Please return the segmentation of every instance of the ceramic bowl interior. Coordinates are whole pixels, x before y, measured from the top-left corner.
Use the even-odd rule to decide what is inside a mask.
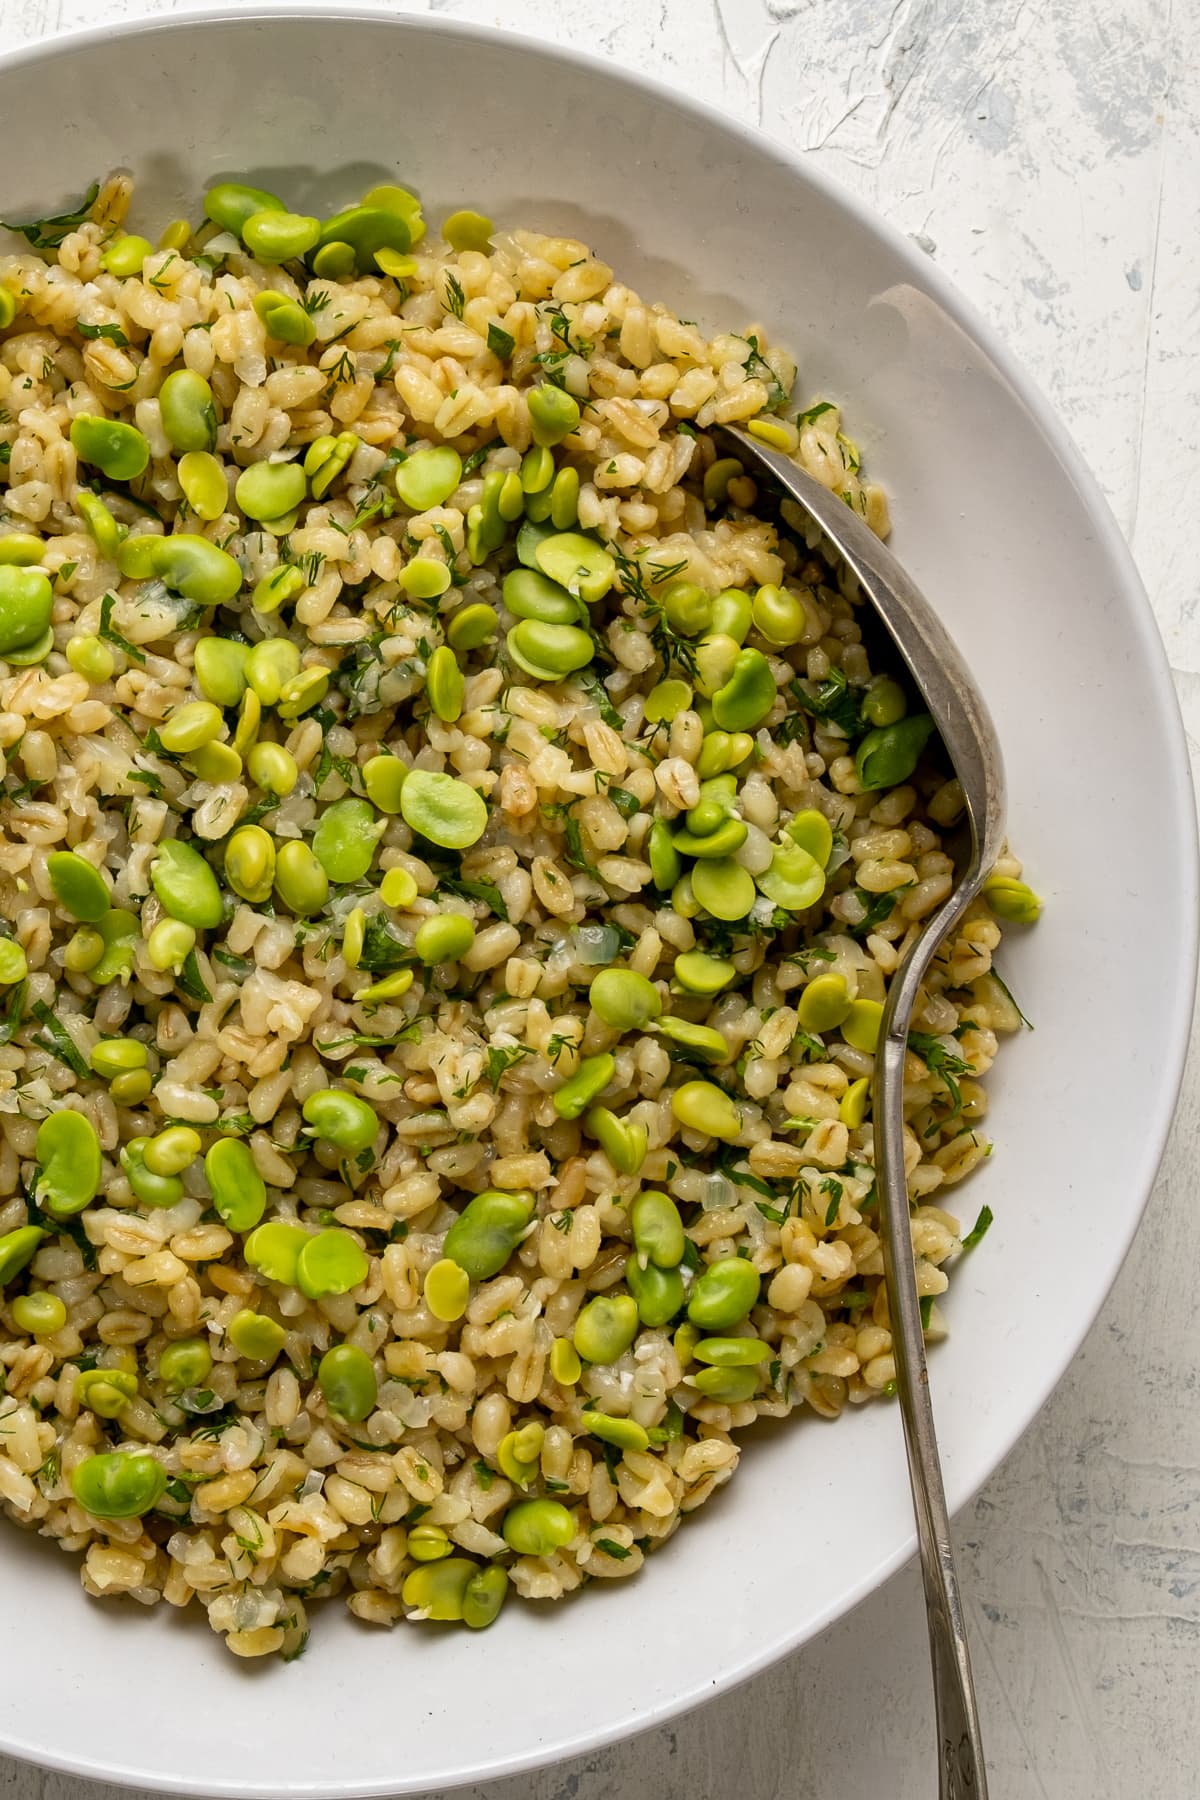
[[[0,64],[0,110],[9,143],[37,147],[0,174],[5,216],[48,210],[117,165],[138,174],[137,220],[155,226],[188,211],[214,176],[232,174],[281,191],[298,211],[330,211],[379,179],[416,185],[435,220],[464,203],[503,221],[583,236],[640,292],[716,329],[760,321],[798,354],[803,395],[835,395],[894,504],[894,547],[948,621],[986,692],[1008,761],[1012,836],[1047,904],[1042,924],[1004,949],[1001,970],[1037,1027],[1006,1047],[990,1082],[995,1156],[954,1202],[969,1223],[986,1201],[996,1220],[984,1246],[959,1267],[947,1306],[952,1337],[932,1358],[950,1502],[961,1506],[1030,1422],[1095,1316],[1140,1216],[1172,1111],[1190,1011],[1196,913],[1193,821],[1182,734],[1158,638],[1128,555],[1079,457],[1024,377],[933,267],[900,237],[769,143],[613,67],[433,17],[329,16],[272,6],[267,17],[182,18],[60,41]],[[515,1604],[488,1634],[400,1627],[388,1636],[317,1606],[309,1651],[293,1666],[238,1666],[197,1618],[86,1601],[74,1561],[6,1527],[0,1537],[0,1748],[88,1775],[210,1795],[410,1794],[512,1772],[635,1730],[746,1676],[848,1609],[901,1561],[913,1540],[898,1413],[881,1404],[832,1425],[800,1416],[749,1445],[736,1480],[634,1579],[545,1611]]]

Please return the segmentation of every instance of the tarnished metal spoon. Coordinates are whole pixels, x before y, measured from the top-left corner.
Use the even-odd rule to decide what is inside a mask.
[[[893,555],[842,498],[738,427],[724,427],[720,433],[744,466],[795,501],[820,529],[879,615],[932,715],[961,786],[970,841],[969,854],[950,899],[926,919],[892,978],[883,1014],[873,1082],[875,1165],[882,1213],[885,1278],[927,1610],[938,1734],[940,1800],[987,1800],[987,1785],[969,1653],[933,1417],[910,1233],[910,1208],[904,1169],[902,1095],[906,1042],[918,990],[940,946],[977,896],[1004,843],[1005,779],[995,728],[969,669],[933,609]]]

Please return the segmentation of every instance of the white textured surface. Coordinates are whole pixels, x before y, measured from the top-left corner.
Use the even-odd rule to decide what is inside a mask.
[[[1200,647],[1194,555],[1184,555],[1200,464],[1194,397],[1200,372],[1194,206],[1200,171],[1200,12],[1162,0],[1041,0],[900,0],[889,9],[874,0],[428,0],[430,8],[589,45],[671,79],[801,149],[912,233],[991,317],[1052,397],[1100,478],[1138,557],[1165,635],[1193,741],[1200,733]],[[1118,1800],[1143,1791],[1171,1800],[1194,1794],[1200,1731],[1193,1699],[1200,1671],[1200,1540],[1192,1507],[1200,1460],[1199,1341],[1192,1322],[1194,1142],[1200,1091],[1192,1074],[1169,1155],[1134,1251],[1101,1320],[1051,1404],[958,1527],[995,1799]],[[814,1800],[872,1790],[903,1800],[935,1791],[919,1581],[909,1570],[822,1639],[746,1688],[667,1728],[587,1760],[470,1794],[479,1800]],[[0,50],[58,29],[171,8],[172,0],[0,0]],[[0,1798],[81,1800],[94,1789],[0,1760]],[[1099,849],[1097,879],[1112,851]]]

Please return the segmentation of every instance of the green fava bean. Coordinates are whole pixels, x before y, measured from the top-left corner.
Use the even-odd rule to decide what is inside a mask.
[[[759,1386],[760,1372],[757,1367],[717,1367],[706,1367],[688,1374],[687,1381],[706,1397],[727,1404],[737,1404],[748,1400]]]
[[[46,861],[47,876],[56,898],[65,911],[80,921],[94,923],[103,918],[110,908],[111,896],[107,885],[96,867],[76,852],[53,852]]]
[[[177,470],[177,477],[187,503],[201,520],[210,522],[222,516],[228,505],[228,479],[224,469],[216,457],[206,451],[189,451],[180,458]]]
[[[65,948],[63,958],[65,968],[76,973],[87,973],[100,961],[105,952],[105,940],[99,931],[83,928],[73,934]]]
[[[581,1310],[576,1320],[572,1340],[577,1353],[584,1361],[600,1365],[616,1362],[632,1344],[638,1332],[639,1322],[637,1301],[630,1295],[601,1294],[593,1297]]]
[[[580,476],[576,469],[568,467],[560,469],[556,475],[551,492],[550,522],[557,530],[564,531],[577,524],[580,483]]]
[[[646,842],[647,855],[654,885],[664,891],[673,888],[683,874],[683,862],[669,827],[664,820],[655,819],[651,825]]]
[[[11,1304],[11,1314],[18,1329],[34,1336],[49,1336],[62,1329],[67,1319],[67,1308],[59,1296],[47,1291],[38,1291],[15,1297]],[[0,1286],[3,1282],[3,1264],[0,1260]],[[39,1231],[37,1227],[26,1227],[22,1229]],[[0,1238],[0,1258],[4,1241]]]
[[[802,601],[794,594],[774,584],[765,584],[758,589],[753,603],[752,616],[755,629],[772,645],[780,647],[790,646],[799,642],[807,628],[808,616]]]
[[[337,1414],[351,1423],[357,1423],[367,1418],[375,1408],[378,1394],[378,1384],[372,1360],[361,1350],[347,1343],[333,1347],[323,1356],[318,1367],[318,1382],[327,1404]]]
[[[756,897],[755,883],[749,872],[728,858],[706,859],[696,862],[691,871],[692,890],[699,905],[714,917],[729,922],[745,918],[752,910]]]
[[[223,182],[215,185],[207,191],[204,201],[205,216],[224,229],[240,236],[248,219],[265,211],[286,212],[284,201],[270,192],[237,182]]]
[[[12,986],[24,979],[28,972],[28,961],[24,949],[14,940],[7,938],[0,938],[0,985]]]
[[[320,911],[327,901],[329,893],[329,879],[324,868],[308,845],[299,840],[290,840],[279,848],[276,857],[275,889],[285,906],[298,917],[307,917]]]
[[[741,1322],[749,1313],[758,1300],[761,1284],[759,1274],[748,1260],[733,1256],[719,1259],[705,1266],[694,1284],[688,1304],[688,1320],[706,1332],[722,1332]]]
[[[833,834],[831,825],[822,813],[814,809],[806,809],[794,815],[785,828],[786,834],[797,846],[806,851],[823,870],[827,867],[833,846]]]
[[[164,971],[171,969],[179,972],[196,943],[197,934],[194,928],[172,918],[166,918],[156,924],[147,940],[147,956],[154,968]]]
[[[44,634],[33,642],[18,649],[8,651],[6,661],[16,666],[32,666],[45,661],[54,648],[54,632],[48,627]]]
[[[816,977],[807,984],[800,997],[797,1009],[800,1024],[805,1031],[821,1033],[838,1028],[849,1015],[852,1003],[845,978],[835,973],[827,973]]]
[[[148,1452],[115,1451],[92,1456],[79,1463],[70,1475],[70,1485],[78,1503],[95,1517],[105,1519],[138,1518],[153,1509],[165,1492],[168,1482],[167,1470]]]
[[[714,1065],[727,1064],[732,1054],[730,1045],[722,1033],[714,1028],[682,1019],[666,1017],[656,1022],[657,1033],[675,1045],[693,1061]]]
[[[477,842],[487,828],[488,816],[486,803],[478,791],[465,782],[443,773],[414,768],[405,779],[401,794],[401,814],[411,829],[443,848],[463,849]]]
[[[311,1298],[348,1293],[366,1280],[370,1266],[367,1253],[349,1232],[330,1228],[310,1237],[300,1252],[297,1264],[297,1285],[304,1294]]]
[[[142,474],[148,465],[150,452],[148,441],[137,428],[124,422],[81,413],[71,423],[70,440],[78,456],[85,462],[97,467],[112,480],[127,482]]]
[[[459,960],[470,948],[475,940],[475,929],[471,920],[460,914],[447,913],[425,919],[415,934],[413,948],[419,960],[428,966]]]
[[[299,647],[286,638],[268,638],[252,646],[247,655],[244,667],[247,682],[263,706],[276,706],[285,683],[296,675],[301,667]]]
[[[797,845],[775,849],[770,866],[756,878],[758,887],[775,905],[790,911],[806,910],[822,898],[826,884],[824,870],[814,857]]]
[[[686,951],[676,957],[673,973],[677,984],[688,993],[708,997],[719,993],[736,979],[737,969],[733,962],[699,951]]]
[[[689,637],[697,636],[711,628],[713,607],[709,595],[695,583],[681,580],[669,583],[662,591],[659,602],[668,624],[677,634]]]
[[[201,637],[195,645],[193,665],[196,681],[206,699],[221,708],[233,708],[239,703],[246,688],[245,666],[249,652],[246,645],[216,636]]]
[[[462,1595],[462,1620],[472,1630],[484,1629],[493,1623],[500,1611],[507,1596],[509,1584],[506,1570],[498,1565],[477,1571],[469,1581]]]
[[[48,1234],[42,1227],[26,1225],[0,1236],[0,1289],[15,1277],[33,1258],[41,1242]]]
[[[906,695],[899,683],[887,676],[875,677],[868,686],[862,701],[862,716],[871,726],[884,727],[892,725],[903,719],[907,710]]]
[[[39,1170],[37,1181],[38,1203],[48,1212],[62,1218],[78,1213],[89,1205],[99,1191],[102,1175],[101,1148],[95,1128],[82,1113],[64,1109],[48,1115],[38,1127],[35,1146]]]
[[[855,754],[855,766],[859,784],[865,792],[902,785],[913,774],[925,746],[935,729],[934,720],[922,712],[900,720],[894,724],[872,730],[861,741]]]
[[[709,1082],[696,1080],[685,1083],[675,1090],[671,1095],[673,1115],[681,1124],[692,1130],[728,1141],[736,1138],[742,1129],[741,1115],[735,1103],[724,1090]]]
[[[465,679],[453,649],[445,644],[434,650],[429,660],[426,679],[427,693],[432,711],[442,721],[452,723],[461,716],[465,691]]]
[[[711,632],[701,640],[695,650],[695,676],[697,689],[703,700],[711,702],[713,695],[731,679],[740,651],[735,639]],[[711,729],[712,721],[705,723],[705,731]]]
[[[300,569],[291,565],[281,565],[261,578],[256,584],[251,597],[251,602],[256,611],[267,613],[278,611],[283,604],[296,598],[302,593],[306,585],[304,576]]]
[[[260,1223],[266,1206],[266,1184],[258,1170],[249,1146],[235,1137],[222,1137],[211,1146],[205,1157],[205,1173],[215,1210],[229,1229],[239,1233],[248,1233]]]
[[[312,840],[313,852],[330,880],[340,885],[356,882],[365,876],[372,863],[383,824],[368,800],[348,798],[330,804],[322,813]]]
[[[270,1363],[278,1356],[286,1341],[286,1330],[280,1323],[268,1316],[260,1314],[250,1309],[241,1309],[230,1321],[227,1327],[227,1337],[240,1356],[254,1362]]]
[[[104,985],[125,975],[132,969],[135,953],[135,945],[141,935],[140,922],[136,915],[124,909],[111,908],[96,925],[95,929],[103,944],[102,954],[87,972],[95,985]]]
[[[355,272],[356,260],[354,251],[348,243],[332,241],[315,249],[310,258],[310,264],[314,275],[325,279],[344,280]]]
[[[306,348],[316,340],[316,327],[302,306],[280,294],[268,291],[259,294],[254,301],[254,309],[266,328],[268,335],[282,342]]]
[[[612,587],[616,572],[615,562],[611,554],[593,539],[578,533],[569,531],[542,536],[534,552],[537,568],[572,594],[577,594],[584,602],[591,604],[603,598]]]
[[[558,681],[590,664],[596,651],[591,635],[580,628],[562,624],[550,624],[527,618],[507,632],[507,645],[511,659],[527,674],[539,680]]]
[[[630,1175],[636,1174],[644,1162],[648,1147],[648,1135],[645,1127],[636,1121],[620,1118],[605,1107],[592,1107],[586,1116],[586,1126],[600,1145],[617,1174]]]
[[[1042,901],[1027,883],[1010,877],[991,876],[984,883],[983,894],[992,911],[1000,918],[1013,923],[1032,924],[1040,917]]]
[[[31,533],[9,531],[0,536],[0,566],[14,565],[24,567],[40,564],[45,553],[46,545],[43,540]]]
[[[671,678],[657,684],[646,697],[644,713],[647,722],[652,724],[669,723],[690,705],[693,691],[689,683],[678,678]]]
[[[470,1296],[470,1278],[462,1268],[450,1258],[442,1257],[427,1271],[423,1286],[424,1301],[433,1316],[444,1323],[451,1323],[461,1318],[466,1311]]]
[[[248,768],[253,781],[265,792],[279,798],[284,797],[295,788],[299,774],[295,760],[283,746],[264,739],[251,748],[248,759]]]
[[[774,706],[777,691],[770,665],[761,652],[753,649],[741,649],[738,654],[729,680],[712,695],[713,712],[716,725],[727,731],[752,731],[764,722]]]
[[[170,1126],[146,1142],[141,1155],[146,1167],[157,1176],[179,1175],[194,1162],[201,1149],[201,1138],[195,1130],[187,1126]]]
[[[541,494],[550,488],[556,473],[554,458],[550,449],[545,446],[534,445],[525,454],[521,462],[520,477],[522,489],[527,496]]]
[[[437,1622],[453,1622],[463,1620],[467,1592],[479,1573],[479,1565],[464,1557],[452,1556],[435,1561],[423,1563],[406,1576],[401,1591],[403,1603]]]
[[[350,1154],[365,1150],[373,1144],[379,1128],[379,1119],[373,1108],[362,1098],[345,1090],[329,1088],[311,1093],[303,1103],[302,1114],[306,1124],[310,1125],[317,1137]]]
[[[558,1116],[568,1119],[578,1118],[609,1084],[615,1071],[615,1059],[610,1053],[604,1053],[583,1060],[573,1075],[567,1079],[553,1095],[553,1103]]]
[[[448,445],[414,451],[396,469],[394,479],[395,490],[403,504],[415,513],[421,513],[445,503],[462,482],[462,458]]]
[[[625,1450],[643,1451],[649,1448],[650,1439],[646,1430],[631,1418],[618,1417],[585,1408],[581,1413],[581,1423],[585,1431],[600,1440]]]
[[[398,584],[406,594],[415,599],[424,600],[435,599],[447,591],[452,581],[451,571],[447,564],[431,556],[416,556],[402,569],[397,577]]]
[[[693,1355],[696,1360],[713,1366],[726,1367],[751,1367],[770,1360],[775,1353],[770,1345],[754,1337],[713,1337],[700,1340],[693,1346]]]
[[[487,1280],[501,1271],[523,1237],[533,1212],[533,1195],[527,1191],[485,1190],[471,1200],[448,1230],[443,1245],[443,1257],[458,1265],[474,1281]]]
[[[303,468],[295,462],[274,463],[263,461],[249,465],[238,478],[235,488],[236,502],[248,519],[269,524],[289,516],[304,501],[307,486]]]
[[[159,391],[159,406],[164,433],[176,453],[211,452],[215,446],[217,437],[217,423],[213,393],[208,381],[201,375],[189,369],[180,369],[168,375]]]
[[[481,602],[468,605],[454,614],[446,628],[447,643],[456,654],[463,654],[481,647],[493,639],[498,628],[498,615],[493,607],[486,603]]]
[[[373,271],[377,251],[392,250],[404,255],[410,250],[413,239],[406,217],[396,211],[366,204],[345,209],[331,218],[322,226],[319,239],[321,249],[334,244],[347,244],[354,254],[356,272],[362,275]]]
[[[753,752],[755,740],[747,733],[741,732],[731,733],[715,730],[705,734],[696,766],[697,772],[702,780],[715,778],[728,771],[737,769]]]
[[[529,619],[551,624],[577,624],[581,616],[581,603],[564,588],[535,569],[517,567],[505,577],[502,590],[505,607],[518,619]]]
[[[401,792],[408,773],[407,766],[395,755],[381,754],[369,759],[362,767],[361,774],[368,796],[375,807],[383,813],[394,816],[401,811]]]
[[[314,498],[322,498],[348,465],[359,446],[360,440],[355,432],[345,432],[335,436],[323,436],[310,445],[303,464],[304,474],[308,477]],[[301,310],[301,316],[312,330],[311,322]],[[277,309],[272,319],[277,319]]]
[[[613,1029],[623,1032],[640,1029],[662,1013],[662,999],[656,987],[648,978],[633,970],[610,968],[603,970],[593,978],[589,991],[589,1003],[600,1018]]]
[[[522,1555],[547,1556],[571,1542],[577,1531],[575,1516],[559,1502],[549,1499],[530,1499],[516,1504],[506,1512],[502,1526],[502,1533],[510,1548]]]
[[[81,488],[75,499],[75,508],[82,518],[102,555],[111,560],[115,558],[124,534],[123,528],[119,525],[108,507],[95,495]],[[33,560],[41,561],[39,556]]]
[[[630,1210],[630,1220],[635,1247],[640,1254],[660,1269],[676,1268],[684,1256],[686,1241],[682,1220],[677,1207],[668,1194],[654,1190],[645,1190],[636,1197]]]
[[[732,638],[739,645],[743,643],[752,623],[752,602],[749,595],[737,589],[725,589],[713,601],[711,627],[712,631]]]
[[[274,1220],[257,1226],[244,1241],[243,1254],[247,1264],[269,1280],[285,1286],[296,1286],[299,1254],[308,1242],[309,1234],[300,1226]]]
[[[317,245],[321,235],[321,225],[319,219],[270,208],[253,214],[245,220],[241,232],[244,243],[254,257],[263,262],[280,264],[303,257]]]
[[[442,228],[443,239],[456,252],[473,251],[485,254],[489,251],[491,237],[495,229],[493,221],[480,213],[467,209],[461,209],[447,218]]]
[[[850,1007],[841,1027],[844,1040],[854,1048],[866,1054],[873,1054],[877,1048],[882,1022],[883,1008],[882,1003],[868,999],[856,999]]]
[[[150,871],[152,885],[162,905],[171,916],[197,929],[212,929],[221,922],[222,906],[220,890],[215,874],[205,859],[193,846],[178,839],[165,839],[158,845],[158,852]]]
[[[65,651],[70,666],[93,683],[101,683],[111,679],[115,669],[115,659],[112,652],[100,638],[87,634],[69,639]]]
[[[181,596],[204,606],[222,604],[238,594],[242,584],[242,572],[235,559],[210,541],[196,534],[176,533],[168,537],[145,534],[125,539],[116,558],[123,576],[138,580],[156,577]]]
[[[7,657],[39,643],[49,629],[53,605],[53,592],[49,578],[39,570],[0,563],[0,656]]]
[[[119,1152],[119,1161],[135,1197],[145,1205],[166,1209],[176,1206],[183,1196],[183,1184],[177,1175],[159,1175],[145,1166],[142,1152],[150,1140],[140,1137],[125,1144]]]
[[[749,834],[747,825],[739,818],[727,816],[717,828],[702,836],[698,836],[689,831],[677,831],[674,835],[675,848],[683,855],[703,859],[729,859],[746,841]]]
[[[507,1433],[498,1446],[495,1459],[502,1473],[517,1486],[525,1487],[537,1472],[545,1435],[544,1429],[540,1423],[533,1422],[520,1429]]]
[[[683,1278],[678,1268],[662,1269],[651,1263],[643,1267],[636,1258],[630,1258],[626,1264],[625,1277],[627,1285],[636,1302],[640,1323],[652,1329],[657,1329],[667,1324],[682,1310],[685,1300]]]
[[[172,1392],[180,1392],[197,1387],[206,1380],[212,1369],[213,1359],[207,1342],[199,1338],[176,1340],[164,1349],[159,1360],[158,1375],[161,1382]]]
[[[187,703],[175,709],[158,731],[164,749],[173,754],[184,754],[195,750],[215,740],[225,727],[219,708],[207,701]]]
[[[130,1400],[136,1397],[138,1390],[136,1374],[117,1368],[97,1368],[80,1372],[76,1382],[76,1397],[80,1406],[96,1413],[99,1417],[117,1418]]]
[[[553,446],[560,442],[578,427],[581,417],[579,403],[563,389],[544,383],[531,390],[527,396],[531,428],[535,444],[539,446]]]
[[[145,258],[152,254],[154,247],[148,239],[136,234],[127,234],[118,239],[101,257],[101,265],[105,271],[120,279],[126,279],[141,274]]]

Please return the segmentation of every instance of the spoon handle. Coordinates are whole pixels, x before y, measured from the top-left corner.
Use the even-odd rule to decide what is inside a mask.
[[[894,977],[884,1014],[875,1072],[874,1102],[876,1167],[883,1226],[883,1254],[900,1404],[913,1499],[927,1613],[939,1747],[939,1800],[987,1800],[987,1781],[968,1645],[934,1425],[911,1238],[910,1209],[905,1172],[902,1103],[906,1041],[917,989],[938,947],[978,890],[979,874],[970,870],[956,894],[929,923]]]

